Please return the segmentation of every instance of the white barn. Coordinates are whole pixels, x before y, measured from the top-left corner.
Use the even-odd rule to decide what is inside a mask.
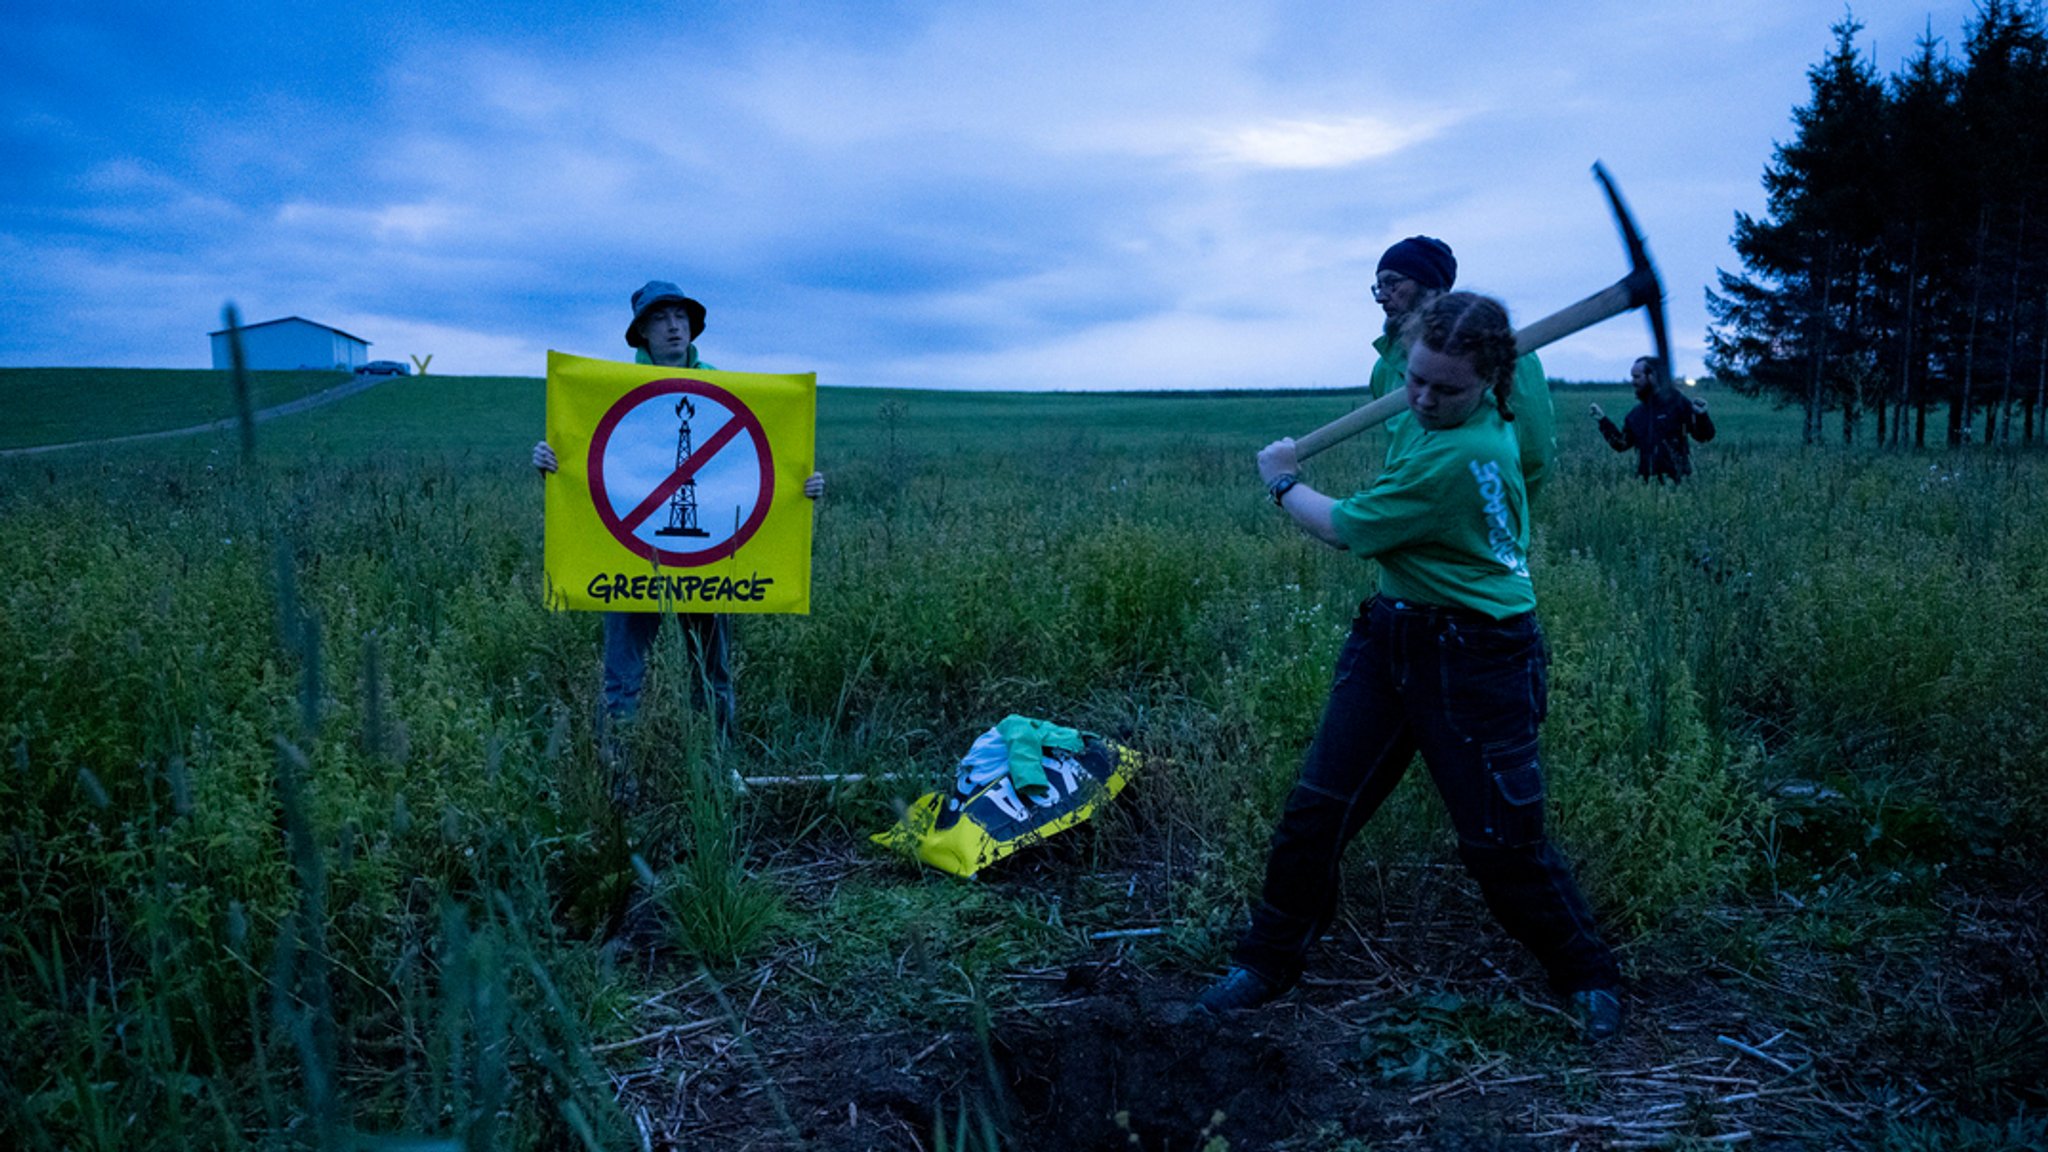
[[[251,370],[331,369],[352,370],[367,361],[369,342],[335,328],[294,316],[243,326],[240,330],[247,368]],[[223,371],[232,367],[227,328],[210,333],[213,368]]]

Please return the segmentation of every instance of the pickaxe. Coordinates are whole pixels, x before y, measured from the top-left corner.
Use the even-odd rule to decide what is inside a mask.
[[[1637,226],[1605,167],[1596,161],[1592,171],[1606,194],[1632,263],[1629,273],[1610,287],[1524,327],[1516,333],[1518,354],[1526,354],[1622,313],[1642,306],[1646,310],[1658,354],[1668,374],[1671,361],[1661,282]],[[1399,388],[1304,436],[1295,443],[1297,460],[1304,460],[1348,438],[1380,424],[1408,408],[1405,390]]]

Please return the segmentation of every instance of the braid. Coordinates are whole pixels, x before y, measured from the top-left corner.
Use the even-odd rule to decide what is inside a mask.
[[[1509,403],[1518,355],[1513,331],[1505,307],[1496,299],[1461,290],[1440,296],[1426,305],[1419,315],[1416,333],[1419,340],[1440,353],[1470,358],[1477,376],[1490,387],[1497,410],[1505,421],[1515,419]]]

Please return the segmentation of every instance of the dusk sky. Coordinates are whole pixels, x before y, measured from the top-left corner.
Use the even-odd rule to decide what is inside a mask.
[[[624,359],[629,292],[648,278],[674,279],[709,307],[702,356],[727,370],[818,373],[822,384],[991,389],[1336,386],[1364,383],[1381,317],[1367,292],[1382,249],[1416,232],[1445,238],[1460,258],[1459,286],[1502,296],[1521,325],[1605,287],[1626,272],[1625,253],[1589,166],[1603,159],[1632,207],[1664,276],[1679,372],[1701,371],[1708,285],[1738,262],[1727,244],[1736,211],[1762,213],[1761,177],[1846,9],[1832,0],[1317,3],[473,3],[450,0],[10,5],[0,30],[0,366],[204,367],[227,300],[251,323],[296,314],[370,339],[374,359],[433,355],[433,372],[542,376],[546,349]],[[1971,3],[1856,4],[1863,50],[1888,77],[1929,30],[1958,59]],[[1651,342],[1634,315],[1570,338],[1542,352],[1552,377],[1617,380]]]

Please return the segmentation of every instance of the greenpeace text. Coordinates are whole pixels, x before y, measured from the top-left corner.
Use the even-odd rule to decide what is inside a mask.
[[[618,600],[647,600],[672,601],[679,605],[694,603],[737,603],[762,601],[775,580],[754,574],[737,579],[721,576],[678,575],[663,573],[628,575],[621,573],[599,573],[591,579],[587,587],[588,596],[606,604]]]

